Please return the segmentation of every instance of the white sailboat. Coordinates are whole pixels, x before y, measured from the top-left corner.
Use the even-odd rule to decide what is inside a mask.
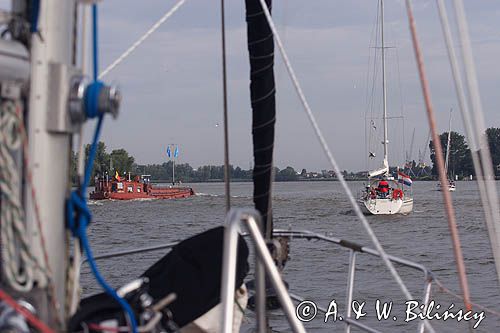
[[[449,161],[450,150],[451,138],[451,126],[452,114],[452,110],[450,110],[449,127],[447,139],[447,145],[445,159],[445,169],[448,175]],[[456,189],[456,185],[454,179],[448,176],[448,190],[453,193]],[[442,190],[441,183],[438,183],[437,188],[438,192]]]
[[[369,183],[358,202],[361,208],[365,214],[381,215],[404,214],[410,213],[413,209],[413,199],[410,193],[404,189],[404,185],[412,186],[410,177],[400,172],[398,174],[398,182],[389,174],[388,149],[387,102],[385,59],[384,28],[384,13],[383,0],[380,0],[381,33],[382,73],[383,107],[383,121],[384,135],[383,142],[384,152],[383,165],[380,169],[372,171],[368,173],[368,179]],[[393,186],[389,185],[393,182]]]

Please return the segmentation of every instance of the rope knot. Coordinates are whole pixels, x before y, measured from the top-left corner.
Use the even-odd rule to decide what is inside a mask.
[[[87,204],[86,200],[82,197],[78,191],[75,190],[71,192],[70,198],[67,201],[67,215],[68,227],[71,231],[74,237],[80,238],[82,233],[90,223],[92,216]]]

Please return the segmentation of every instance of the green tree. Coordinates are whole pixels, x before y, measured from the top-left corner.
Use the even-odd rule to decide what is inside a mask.
[[[464,136],[452,130],[451,137],[448,173],[450,176],[457,175],[461,177],[466,177],[469,175],[474,173],[471,153]],[[434,145],[432,139],[429,144],[430,152],[430,157],[433,164],[432,173],[433,175],[437,175],[437,169]],[[446,155],[446,151],[448,132],[444,132],[439,136],[441,145],[443,152],[443,160]]]
[[[486,129],[486,133],[489,145],[490,152],[491,154],[494,171],[496,175],[500,175],[500,171],[498,168],[500,164],[500,128],[492,128],[494,127]]]
[[[121,173],[128,172],[132,172],[135,159],[131,156],[128,153],[125,149],[116,149],[111,152],[111,153],[108,158],[112,159],[113,170],[110,171],[114,173],[114,169]]]
[[[100,141],[97,146],[97,149],[92,172],[91,177],[91,181],[92,183],[95,175],[101,175],[105,173],[108,169],[109,163],[109,155],[106,151],[106,146],[104,142]],[[87,144],[85,147],[85,160],[88,161],[91,145]]]
[[[288,166],[286,168],[276,173],[276,180],[279,181],[294,181],[298,179],[297,173],[296,172],[292,167]]]

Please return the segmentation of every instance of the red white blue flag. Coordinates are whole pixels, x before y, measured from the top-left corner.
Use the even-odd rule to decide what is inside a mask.
[[[402,172],[398,171],[398,182],[408,186],[410,186],[412,185],[412,181],[410,177]]]

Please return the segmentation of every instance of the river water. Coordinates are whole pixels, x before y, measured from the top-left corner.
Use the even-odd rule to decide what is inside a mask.
[[[92,203],[93,222],[88,230],[95,255],[125,249],[161,244],[182,239],[223,223],[225,206],[223,183],[192,184],[197,196],[180,200],[104,201]],[[459,290],[454,257],[440,192],[436,191],[436,182],[413,182],[414,212],[407,216],[368,216],[368,220],[387,253],[417,262],[429,268],[446,287],[455,292]],[[374,248],[360,222],[354,214],[338,182],[275,182],[273,206],[276,228],[306,229],[359,243]],[[345,313],[345,303],[349,252],[340,246],[321,242],[295,239],[291,241],[290,260],[286,266],[284,276],[292,292],[325,308],[335,299],[340,313]],[[486,228],[475,182],[457,182],[457,191],[452,193],[468,276],[472,301],[500,312],[500,294]],[[357,255],[354,299],[361,303],[366,302],[363,309],[367,316],[358,319],[360,323],[367,324],[383,332],[416,332],[420,320],[405,322],[405,304],[406,300],[380,259],[366,254]],[[166,252],[162,251],[99,261],[99,265],[106,278],[116,287],[136,277]],[[252,183],[233,183],[231,187],[231,202],[234,207],[252,207]],[[421,273],[408,268],[397,266],[399,273],[416,299],[422,299],[424,280]],[[304,324],[309,332],[329,332],[343,330],[345,326],[342,321],[333,322],[331,316],[326,324],[323,315],[318,313],[316,318]],[[468,332],[469,323],[450,319],[430,321],[437,332]],[[440,304],[442,313],[454,302],[454,312],[463,307],[461,301],[433,286],[431,299]],[[500,332],[500,319],[495,314],[485,313],[485,318],[474,332]],[[382,302],[393,302],[393,310],[388,320],[377,321],[375,317],[375,303],[378,298]],[[87,295],[100,291],[85,265],[82,272],[83,293]],[[271,325],[275,331],[286,332],[290,331],[280,311],[271,314]],[[355,194],[363,188],[363,182],[350,182],[349,186]],[[251,332],[253,313],[247,310],[249,320],[241,332]],[[473,325],[478,320],[470,320]]]

